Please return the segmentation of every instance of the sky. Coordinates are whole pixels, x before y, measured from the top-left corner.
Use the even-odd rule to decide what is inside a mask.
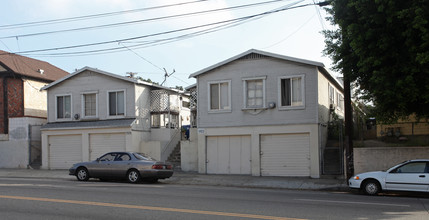
[[[288,56],[321,62],[329,69],[332,65],[330,58],[323,55],[324,37],[321,31],[334,29],[325,18],[328,16],[323,8],[314,5],[304,6],[321,0],[149,0],[143,1],[127,0],[2,0],[2,13],[0,13],[0,50],[16,53],[48,62],[70,73],[87,66],[123,76],[130,72],[136,73],[138,77],[160,83],[168,87],[182,86],[187,87],[197,82],[188,75],[251,49],[256,49]],[[164,83],[166,73],[170,75]],[[331,71],[334,76],[339,75]]]

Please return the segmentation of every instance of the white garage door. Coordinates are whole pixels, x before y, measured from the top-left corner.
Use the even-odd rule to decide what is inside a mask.
[[[81,135],[52,135],[48,137],[49,149],[49,169],[68,169],[75,163],[82,162],[82,140]]]
[[[125,151],[126,141],[125,137],[125,133],[107,133],[103,134],[90,134],[90,160],[94,160],[106,153],[114,151]]]
[[[207,174],[251,174],[251,158],[250,153],[251,145],[250,136],[217,136],[213,137],[207,137]]]
[[[310,176],[310,149],[309,134],[276,134],[274,135],[261,135],[261,176]]]

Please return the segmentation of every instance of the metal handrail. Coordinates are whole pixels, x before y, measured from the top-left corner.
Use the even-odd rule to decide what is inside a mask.
[[[162,150],[161,153],[161,159],[160,157],[161,161],[163,156],[167,150],[168,149],[172,147],[170,146],[173,142],[174,141],[176,140],[177,135],[181,133],[180,131],[182,130],[178,129],[175,129],[176,131],[173,136],[170,140],[165,146]]]

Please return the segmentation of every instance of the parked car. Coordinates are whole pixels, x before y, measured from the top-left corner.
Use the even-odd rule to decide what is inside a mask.
[[[403,162],[385,171],[369,172],[358,174],[349,179],[349,187],[353,189],[359,189],[369,195],[375,195],[382,191],[414,191],[429,192],[429,159],[420,159],[416,160],[411,160]]]
[[[86,181],[90,178],[99,178],[100,180],[115,179],[125,179],[132,183],[136,183],[142,180],[145,180],[155,182],[159,179],[163,179],[171,177],[173,174],[173,168],[171,164],[169,164],[157,161],[141,153],[129,152],[109,152],[91,162],[83,162],[74,164],[69,170],[69,175],[74,175],[80,181]]]

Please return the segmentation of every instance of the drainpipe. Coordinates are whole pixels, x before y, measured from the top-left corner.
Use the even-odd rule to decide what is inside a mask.
[[[3,114],[4,119],[3,123],[4,129],[4,134],[8,134],[8,100],[7,83],[7,78],[4,76],[2,77],[3,81]]]

